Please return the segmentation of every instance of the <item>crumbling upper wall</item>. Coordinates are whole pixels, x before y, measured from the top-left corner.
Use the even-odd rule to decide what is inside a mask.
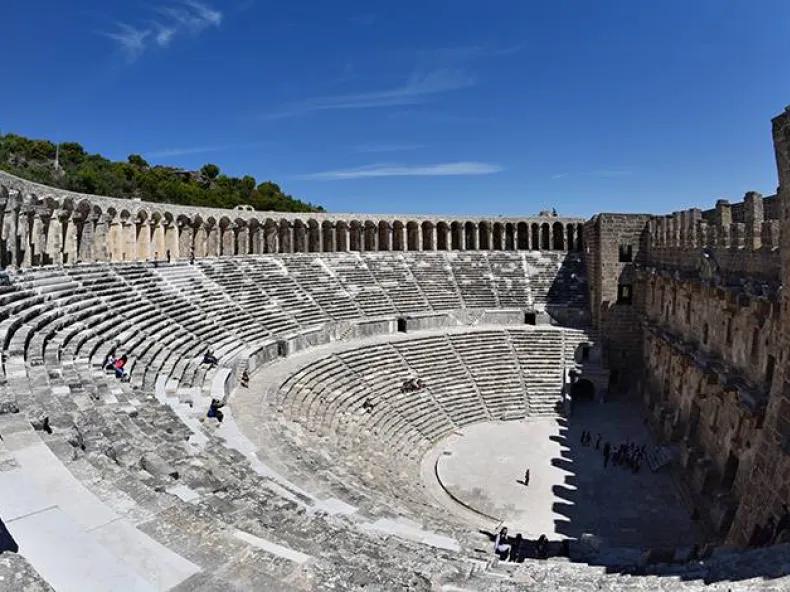
[[[691,209],[653,218],[648,223],[649,246],[646,261],[650,265],[687,271],[699,270],[702,250],[706,248],[712,253],[719,268],[719,273],[725,280],[744,277],[760,278],[769,281],[779,281],[780,257],[779,253],[780,227],[778,216],[778,200],[776,196],[765,198],[757,192],[747,192],[742,203],[732,204],[726,200],[718,200],[712,215],[699,209]]]

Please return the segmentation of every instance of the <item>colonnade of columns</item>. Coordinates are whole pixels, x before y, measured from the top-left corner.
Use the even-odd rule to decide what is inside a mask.
[[[555,218],[539,218],[520,221],[452,221],[350,220],[303,218],[292,214],[280,219],[257,219],[256,212],[216,211],[227,215],[204,219],[197,215],[173,214],[166,211],[103,211],[97,206],[82,201],[77,208],[49,207],[37,200],[9,199],[7,193],[1,210],[0,245],[3,266],[29,267],[50,264],[68,264],[80,261],[137,261],[158,258],[184,259],[191,256],[206,257],[270,253],[298,253],[350,251],[398,251],[533,250],[578,251],[582,246],[582,223],[578,220]]]

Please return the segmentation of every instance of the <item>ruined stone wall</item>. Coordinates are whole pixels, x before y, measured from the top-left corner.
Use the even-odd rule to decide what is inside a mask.
[[[638,377],[641,361],[640,296],[636,289],[636,266],[645,258],[645,229],[650,216],[641,214],[599,214],[584,225],[585,242],[584,255],[588,277],[591,312],[595,326],[605,336],[604,349],[605,362],[613,374],[613,383],[625,388]]]
[[[790,285],[790,232],[783,232],[781,238],[781,277],[783,286],[779,316],[781,327],[776,375],[773,381],[766,413],[764,426],[749,479],[728,538],[729,542],[739,545],[748,543],[757,526],[778,520],[783,513],[782,504],[790,504],[790,371],[788,367],[788,349],[790,345],[790,291],[785,288]],[[781,224],[786,229],[790,223],[790,107],[784,113],[773,120],[773,136],[779,181],[779,197],[781,205]]]
[[[755,278],[769,282],[779,282],[779,229],[777,198],[765,199],[757,192],[747,192],[741,204],[731,204],[725,200],[719,200],[714,210],[703,212],[698,209],[685,210],[665,216],[654,217],[649,224],[649,252],[646,258],[653,266],[695,273],[700,269],[700,254],[704,248],[712,254],[719,268],[717,272],[725,282],[736,283],[743,278]]]

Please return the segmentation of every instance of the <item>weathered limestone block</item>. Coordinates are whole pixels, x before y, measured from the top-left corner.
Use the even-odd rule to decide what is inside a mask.
[[[14,413],[19,413],[19,408],[15,396],[11,393],[4,392],[0,394],[0,415]]]
[[[171,465],[155,453],[145,453],[140,459],[140,467],[155,477],[170,477],[174,479],[179,479],[179,472]]]
[[[8,552],[0,554],[0,590],[11,592],[54,592],[54,590],[22,556],[15,553],[9,553]]]

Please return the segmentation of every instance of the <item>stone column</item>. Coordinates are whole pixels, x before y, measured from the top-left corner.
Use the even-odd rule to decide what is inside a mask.
[[[179,257],[189,257],[190,252],[194,252],[194,230],[191,225],[182,221],[177,226],[179,233],[178,237],[179,249]]]
[[[407,246],[407,245],[404,239],[405,233],[406,232],[405,225],[395,226],[393,223],[391,235],[392,239],[391,243],[393,250],[396,243],[401,246],[401,250],[405,251]],[[397,242],[395,239],[397,234],[398,236],[399,234]]]
[[[49,256],[53,264],[58,265],[62,265],[62,250],[63,246],[62,225],[59,217],[62,212],[54,210],[49,220],[47,232],[46,252]]]
[[[175,221],[168,221],[165,227],[164,234],[165,232],[165,254],[169,249],[171,258],[174,261],[180,259],[180,245],[178,227]]]
[[[94,261],[93,247],[94,245],[94,228],[95,224],[94,220],[88,217],[82,222],[82,230],[79,248],[79,259],[85,262],[90,262]],[[34,219],[34,229],[36,224]]]
[[[73,214],[65,219],[66,227],[63,248],[64,262],[71,265],[75,264],[78,257],[77,230],[77,222]]]
[[[122,229],[120,221],[116,214],[109,222],[106,238],[109,260],[115,262],[123,260],[121,255],[122,249],[121,243],[122,241]]]
[[[265,253],[276,253],[279,251],[278,246],[278,226],[274,223],[273,225],[264,225],[264,237]]]
[[[94,261],[106,261],[110,260],[111,251],[109,247],[109,223],[105,215],[101,215],[97,220],[94,227],[92,252]]]
[[[728,246],[730,234],[730,224],[732,223],[731,206],[727,200],[718,200],[716,203],[716,218],[715,216],[717,235],[717,245],[722,248],[727,248]]]
[[[32,265],[31,230],[31,224],[30,217],[28,212],[22,212],[19,217],[18,224],[18,234],[20,237],[20,247],[22,251],[20,255],[20,266],[28,268]]]
[[[479,232],[478,223],[472,222],[471,245],[469,249],[470,250],[474,251],[478,250],[479,240]],[[492,234],[490,224],[489,227],[489,244],[488,242],[490,248],[492,244]],[[466,225],[464,225],[464,245],[466,245]]]
[[[41,216],[41,213],[37,211],[34,215],[31,231],[31,245],[30,249],[31,253],[31,266],[43,265],[43,253],[45,252],[46,244],[46,235],[44,231],[45,226]]]
[[[12,204],[16,201],[17,192],[11,192],[9,200],[7,203],[5,212],[3,217],[2,238],[5,242],[6,247],[6,251],[3,255],[2,266],[8,265],[15,266],[17,261],[17,248],[16,241],[17,233],[18,211]]]
[[[224,228],[220,228],[221,236],[221,242],[220,247],[221,249],[220,256],[234,256],[234,251],[236,239],[235,234],[235,223],[230,223]]]
[[[206,253],[206,257],[218,257],[220,250],[220,230],[216,224],[214,224],[207,228]]]
[[[138,261],[145,261],[151,257],[152,253],[150,248],[151,242],[151,224],[150,219],[145,219],[133,227],[136,232],[136,239],[135,243],[136,247],[136,251],[134,254],[134,259]]]
[[[153,256],[161,260],[165,257],[166,252],[165,241],[164,228],[161,221],[152,221],[152,232],[150,249],[152,258]]]
[[[194,243],[194,251],[196,257],[206,257],[208,254],[208,230],[205,222],[201,222],[195,232]]]
[[[250,252],[250,238],[249,227],[245,224],[241,225],[236,236],[236,253],[239,255],[248,255]]]
[[[426,238],[424,235],[425,230],[421,226],[421,233],[420,233],[423,238],[424,243],[422,247],[424,251],[425,250],[435,251],[437,242],[437,229],[435,225],[431,223],[428,229],[428,235]]]
[[[745,245],[747,249],[759,249],[761,245],[762,224],[764,219],[764,205],[762,195],[756,192],[747,192],[744,197],[745,231]]]
[[[376,232],[379,239],[378,248],[379,251],[392,251],[392,241],[393,229],[391,224],[386,223],[383,241],[381,235],[381,227],[379,224],[377,227]]]

